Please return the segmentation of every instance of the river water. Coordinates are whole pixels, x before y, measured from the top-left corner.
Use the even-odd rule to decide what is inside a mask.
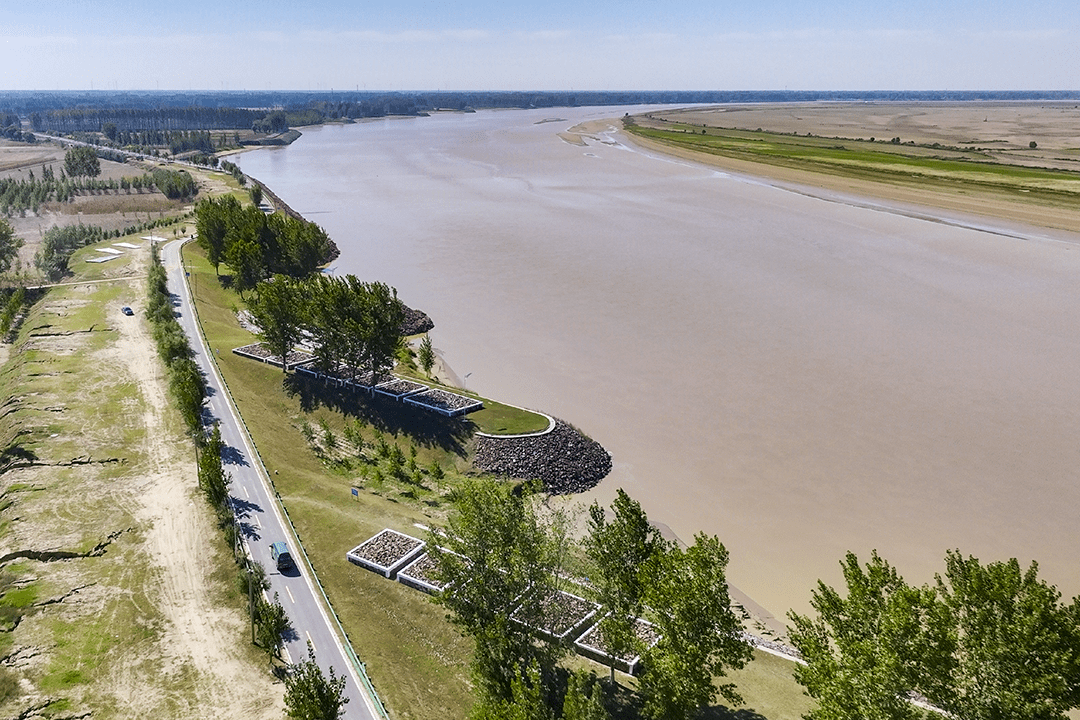
[[[495,399],[546,411],[573,423],[612,451],[614,472],[584,500],[609,501],[621,486],[686,542],[699,530],[718,535],[732,553],[728,579],[779,617],[791,607],[805,612],[816,579],[840,583],[839,561],[848,549],[866,557],[875,548],[916,585],[931,581],[949,547],[983,559],[1039,560],[1042,575],[1069,596],[1080,592],[1080,264],[1080,237],[1012,229],[1000,234],[809,195],[644,152],[613,131],[576,146],[559,135],[583,120],[617,117],[635,108],[582,108],[477,112],[311,128],[293,146],[242,153],[235,162],[329,232],[343,251],[333,271],[396,285],[402,300],[434,318],[433,343],[470,388]]]

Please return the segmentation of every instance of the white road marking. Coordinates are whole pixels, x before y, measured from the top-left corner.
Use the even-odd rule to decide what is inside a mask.
[[[295,603],[295,600],[292,595],[291,591],[287,585],[285,588],[291,602]]]
[[[242,484],[242,488],[246,497],[250,500],[250,494],[249,494],[246,486]]]
[[[313,642],[309,632],[305,630],[305,634],[307,637],[308,642],[311,646],[315,652],[317,652],[317,648],[316,648],[314,643]]]

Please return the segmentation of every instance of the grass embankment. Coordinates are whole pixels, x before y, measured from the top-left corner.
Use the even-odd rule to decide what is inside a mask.
[[[468,471],[474,421],[485,430],[509,434],[546,428],[546,419],[492,402],[484,412],[470,415],[470,421],[448,420],[395,402],[369,398],[364,393],[344,392],[233,354],[231,348],[251,343],[253,337],[238,325],[234,311],[243,303],[234,293],[222,287],[200,249],[190,243],[183,250],[202,325],[220,368],[317,573],[360,658],[366,663],[374,684],[395,718],[465,717],[472,700],[467,681],[469,645],[445,619],[443,611],[422,594],[347,563],[344,555],[351,547],[385,527],[423,536],[413,523],[436,524],[445,516],[447,493],[461,474]],[[760,660],[738,674],[740,687],[750,706],[771,720],[795,719],[807,708],[806,700],[791,677],[790,664],[757,652]],[[378,437],[401,448],[405,458],[415,446],[417,465],[425,469],[435,461],[447,474],[439,480],[426,471],[410,480],[393,479],[375,449]],[[345,440],[345,426],[357,427],[365,444],[359,458],[351,441]],[[709,717],[742,717],[719,707]],[[603,675],[604,669],[575,657],[570,664],[590,666]],[[361,488],[358,499],[350,495],[353,486]]]
[[[989,161],[986,154],[977,149],[926,146],[855,139],[839,139],[713,127],[635,118],[625,124],[626,130],[634,135],[671,147],[704,154],[861,180],[959,193],[979,193],[1056,206],[1071,206],[1080,200],[1080,174]]]
[[[0,424],[0,555],[22,551],[64,551],[86,556],[52,561],[41,556],[12,559],[0,568],[0,716],[20,716],[32,707],[43,715],[92,713],[94,717],[199,717],[209,689],[191,666],[175,654],[170,616],[161,608],[163,572],[148,544],[154,523],[143,500],[160,489],[155,479],[162,470],[162,448],[182,449],[185,436],[177,416],[167,411],[159,415],[133,374],[127,349],[146,329],[143,317],[121,315],[123,304],[139,308],[145,292],[145,251],[129,252],[106,264],[86,264],[85,258],[95,254],[92,246],[77,252],[71,264],[78,274],[72,281],[109,280],[50,289],[26,314],[0,368],[0,390],[4,399]],[[206,545],[202,562],[214,580],[208,602],[236,609],[237,626],[243,628],[228,548]],[[240,632],[234,647],[253,671],[264,664],[256,648],[248,649]],[[192,457],[168,455],[171,473],[183,473]],[[147,419],[152,414],[160,420],[151,427]],[[119,239],[141,244],[137,236]]]
[[[336,438],[343,437],[346,415],[351,423],[361,418],[365,444],[374,443],[376,427],[390,443],[396,435],[405,452],[415,443],[418,465],[427,466],[436,459],[450,476],[464,467],[469,441],[467,427],[459,420],[443,421],[389,402],[381,403],[356,394],[335,392],[334,388],[291,374],[286,378],[281,369],[236,356],[230,349],[253,342],[251,334],[238,325],[234,310],[243,304],[234,293],[222,288],[201,250],[189,243],[183,251],[203,330],[221,371],[317,573],[359,656],[364,660],[378,692],[397,718],[465,717],[471,702],[467,681],[467,646],[445,620],[443,611],[420,593],[353,566],[345,558],[346,551],[387,526],[417,536],[416,522],[432,523],[442,516],[443,491],[429,476],[419,484],[361,478],[362,471],[371,474],[372,465],[358,458],[346,464],[324,462],[303,434],[303,422],[317,429],[319,442],[324,442],[322,427],[330,427]],[[358,498],[351,496],[352,486],[364,487]]]

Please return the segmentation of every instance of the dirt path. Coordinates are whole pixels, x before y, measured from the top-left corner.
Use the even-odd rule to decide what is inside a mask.
[[[247,627],[241,609],[220,604],[220,580],[210,577],[214,565],[206,560],[220,546],[213,518],[195,489],[196,468],[190,443],[176,441],[177,429],[167,424],[166,380],[140,307],[135,305],[136,317],[119,325],[121,332],[115,347],[116,365],[124,367],[140,388],[145,403],[142,419],[150,464],[143,479],[142,505],[134,514],[148,526],[145,549],[157,567],[150,596],[159,598],[159,608],[167,620],[159,645],[165,656],[165,672],[191,674],[194,691],[173,717],[227,717],[251,720],[283,716],[283,685],[275,682],[265,668],[254,667],[244,645]],[[155,688],[144,685],[136,675],[119,681],[114,691],[130,717],[144,716],[144,711],[158,704]]]

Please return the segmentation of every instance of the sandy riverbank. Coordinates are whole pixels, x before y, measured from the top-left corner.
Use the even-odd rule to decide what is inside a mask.
[[[1080,110],[1073,103],[794,103],[723,106],[647,113],[650,117],[704,126],[866,140],[897,137],[921,145],[984,147],[990,160],[1023,166],[1080,171]],[[987,217],[1008,222],[1072,232],[1080,226],[1080,207],[1065,203],[1053,205],[1026,203],[996,192],[943,191],[940,187],[922,188],[852,178],[683,150],[629,134],[630,142],[650,150],[748,176],[759,177],[799,189],[841,193],[879,199],[898,206],[934,208],[948,213]],[[601,132],[614,121],[587,122],[572,131],[587,136]]]

